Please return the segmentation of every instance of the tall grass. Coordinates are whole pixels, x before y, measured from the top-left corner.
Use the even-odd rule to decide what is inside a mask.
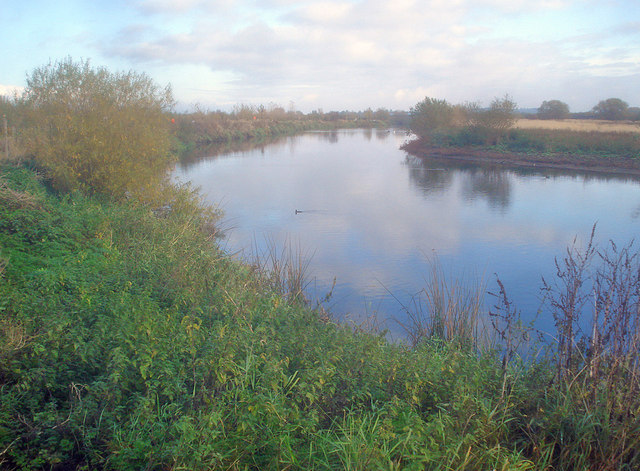
[[[404,329],[409,339],[411,345],[415,346],[425,340],[434,338],[447,342],[454,342],[468,346],[477,346],[487,340],[485,336],[486,332],[484,322],[484,295],[485,287],[483,282],[476,282],[470,283],[458,278],[447,277],[441,264],[437,259],[433,259],[430,264],[430,275],[426,280],[425,286],[418,294],[413,297],[409,306],[403,305],[403,310],[408,318],[406,323],[398,321]]]
[[[576,153],[580,155],[596,155],[623,158],[636,158],[640,153],[640,133],[628,132],[583,131],[551,129],[513,129],[503,143],[504,147],[510,150],[516,150],[558,153]]]
[[[516,129],[543,129],[588,132],[630,133],[640,133],[640,123],[636,122],[627,122],[585,119],[544,120],[538,119],[518,119],[515,124]]]
[[[305,291],[309,283],[308,270],[312,258],[299,244],[295,244],[287,238],[281,246],[272,238],[265,238],[265,247],[262,251],[254,242],[254,251],[251,263],[256,269],[257,275],[261,277],[264,283],[274,291],[282,293],[291,301],[306,302]]]

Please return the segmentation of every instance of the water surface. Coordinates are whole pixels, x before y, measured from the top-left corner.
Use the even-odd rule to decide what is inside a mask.
[[[426,284],[432,258],[436,255],[445,271],[455,277],[467,279],[484,278],[489,291],[496,291],[495,274],[499,276],[525,319],[533,319],[540,306],[541,277],[554,278],[554,257],[562,257],[568,245],[577,237],[579,243],[588,238],[593,224],[597,222],[597,240],[626,243],[638,234],[640,210],[640,185],[636,179],[571,171],[520,169],[452,163],[411,157],[399,147],[409,138],[401,131],[352,130],[308,133],[256,148],[228,152],[184,164],[175,171],[178,179],[199,185],[210,202],[223,208],[226,236],[222,243],[226,250],[250,258],[253,251],[263,251],[270,242],[282,247],[288,244],[310,256],[308,297],[322,298],[337,280],[327,305],[336,318],[362,322],[369,317],[389,329],[391,338],[401,338],[404,332],[396,321],[405,319],[404,309]],[[538,327],[551,331],[553,322],[547,312],[538,321]],[[487,296],[487,310],[496,300]]]

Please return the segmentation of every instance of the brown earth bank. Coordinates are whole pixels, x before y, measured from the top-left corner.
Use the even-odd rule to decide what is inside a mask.
[[[493,150],[474,146],[458,147],[441,147],[435,146],[422,139],[416,139],[403,145],[401,149],[416,157],[423,158],[434,158],[453,161],[474,162],[497,165],[542,168],[581,170],[595,172],[621,174],[640,177],[640,160],[591,155],[580,155],[565,153],[528,153]]]

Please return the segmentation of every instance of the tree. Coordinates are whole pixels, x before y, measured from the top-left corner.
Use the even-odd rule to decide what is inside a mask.
[[[593,112],[598,118],[606,120],[618,120],[625,119],[627,110],[628,110],[629,106],[626,102],[618,98],[609,98],[609,99],[600,101],[592,110]]]
[[[425,99],[410,109],[411,119],[410,130],[422,138],[429,138],[434,132],[443,130],[451,126],[453,121],[454,113],[454,108],[445,100],[425,97]]]
[[[636,121],[640,120],[640,107],[629,107],[626,112],[627,119],[631,120]]]
[[[385,123],[390,121],[391,115],[390,111],[384,108],[378,108],[373,114],[373,118],[380,121],[385,122]]]
[[[561,101],[557,100],[551,100],[549,101],[544,101],[538,109],[537,114],[540,119],[566,119],[569,115],[569,106],[565,103]]]
[[[475,129],[479,134],[484,136],[486,144],[497,144],[505,133],[514,125],[517,118],[516,113],[517,105],[508,94],[501,98],[495,98],[488,109],[481,109],[478,105],[474,103],[466,105],[468,126]]]
[[[27,145],[29,152],[38,164],[44,167],[54,186],[62,191],[78,189],[90,193],[101,193],[117,198],[133,196],[145,199],[160,191],[162,182],[166,179],[168,165],[171,161],[170,147],[169,118],[165,114],[173,104],[170,88],[160,89],[147,75],[130,72],[113,74],[104,68],[91,68],[88,61],[74,62],[68,59],[35,69],[27,79],[27,86],[22,98],[28,113]]]

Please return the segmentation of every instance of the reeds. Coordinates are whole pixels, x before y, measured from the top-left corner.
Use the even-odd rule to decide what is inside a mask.
[[[561,130],[588,132],[605,132],[628,133],[640,133],[640,124],[636,122],[627,122],[585,119],[544,120],[534,119],[518,119],[514,126],[519,129],[538,129]]]
[[[640,388],[640,253],[634,246],[633,241],[622,247],[610,240],[603,249],[594,244],[595,224],[590,237],[581,250],[574,242],[561,261],[556,260],[557,276],[555,283],[545,282],[543,289],[548,296],[548,302],[556,323],[558,345],[555,351],[556,376],[551,387],[560,402],[571,407],[573,416],[580,414],[590,418],[583,424],[575,420],[575,433],[587,438],[578,441],[570,459],[581,456],[597,466],[590,469],[619,469],[624,464],[639,463],[640,457],[635,450],[640,442],[640,399],[638,395]],[[558,459],[565,460],[560,453]]]
[[[277,292],[282,294],[291,301],[307,302],[304,292],[309,283],[307,272],[312,256],[304,252],[300,245],[296,245],[287,239],[280,247],[273,238],[266,238],[265,243],[265,248],[261,250],[256,243],[253,256],[252,264],[267,286]]]
[[[520,128],[512,130],[502,144],[509,150],[522,151],[545,152],[563,154],[575,154],[573,158],[597,155],[601,158],[610,157],[620,159],[627,159],[635,157],[640,153],[640,127],[636,126],[637,130],[633,132],[629,131],[623,132],[608,130],[587,130],[540,128]]]
[[[436,339],[468,346],[478,346],[484,339],[485,328],[482,320],[484,284],[480,282],[469,283],[463,280],[447,278],[438,260],[432,260],[430,276],[426,281],[425,287],[416,295],[412,298],[410,306],[402,306],[408,318],[406,323],[398,321],[405,331],[412,346],[414,346],[427,339]]]

